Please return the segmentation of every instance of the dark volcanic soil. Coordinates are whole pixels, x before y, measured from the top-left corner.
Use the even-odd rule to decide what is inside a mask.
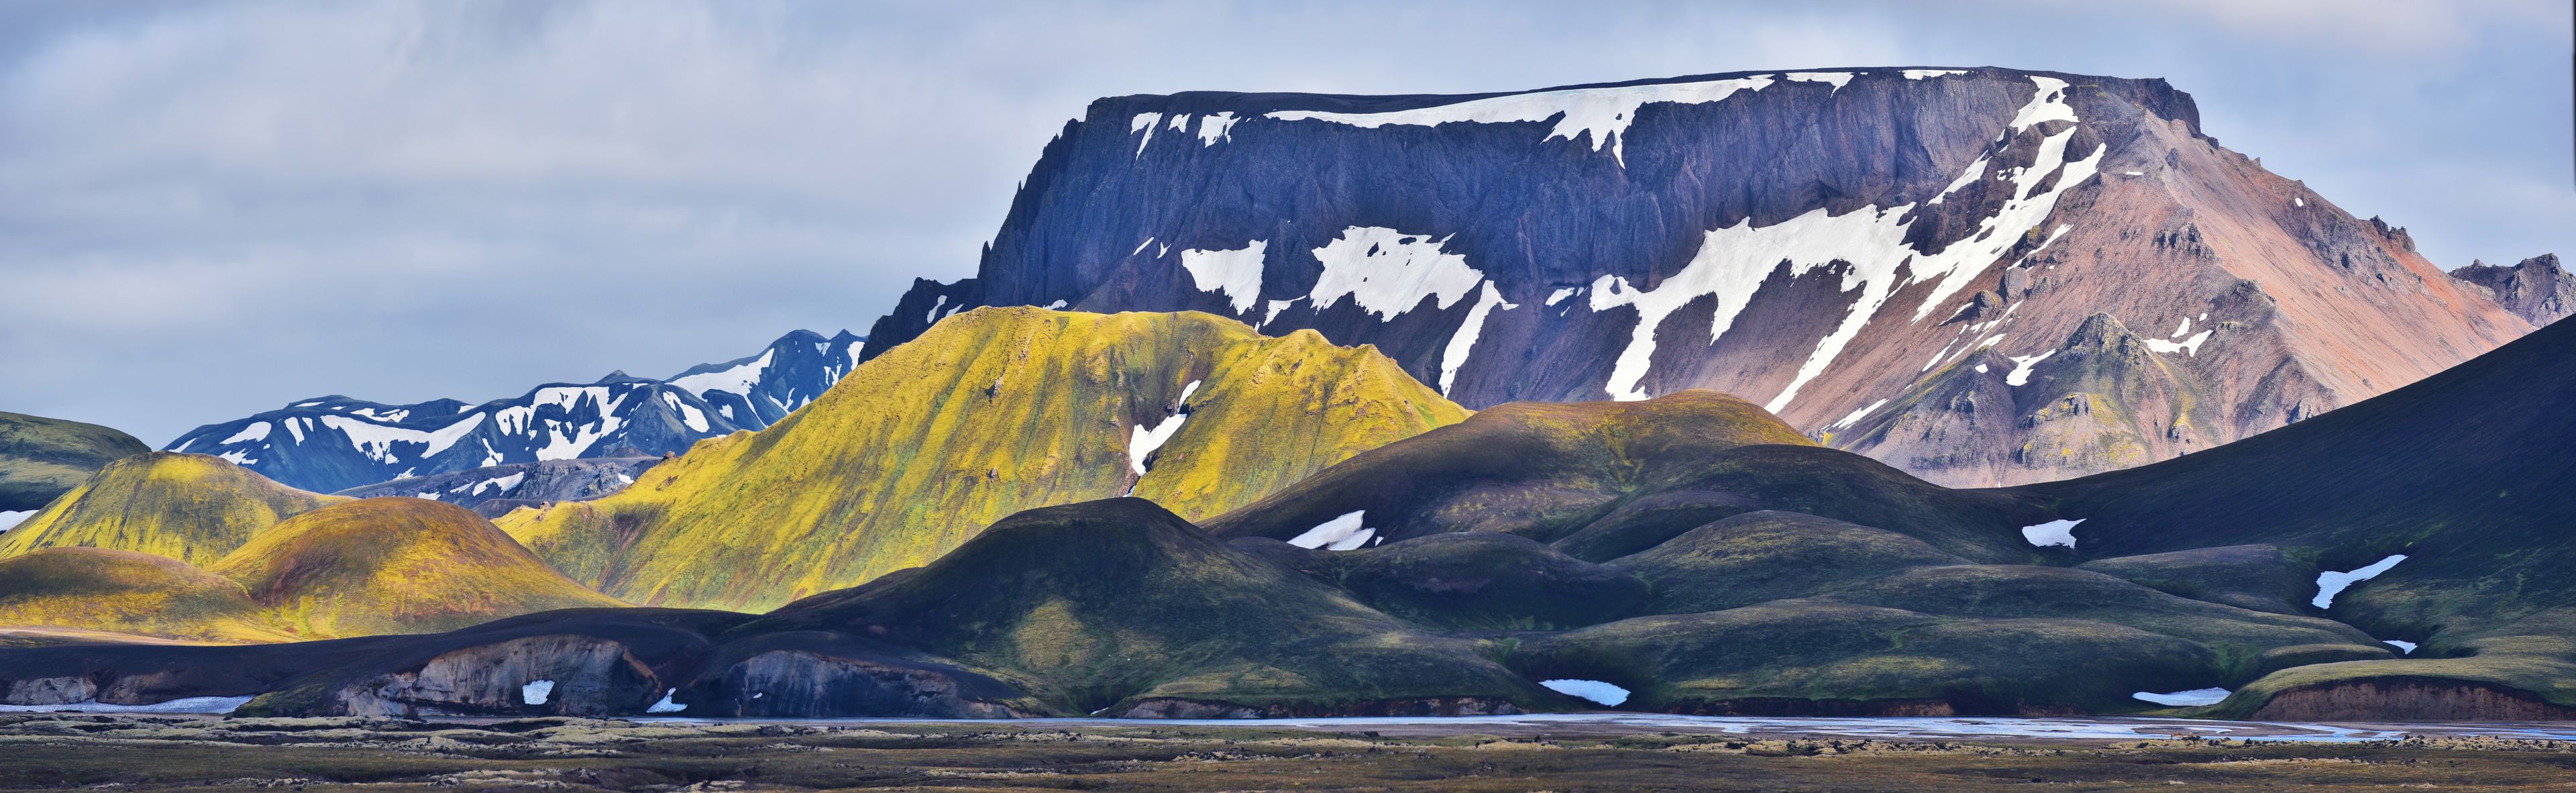
[[[681,791],[884,788],[1014,790],[1678,790],[1949,791],[2038,783],[2085,790],[2177,785],[2186,790],[2416,786],[2490,790],[2561,789],[2576,761],[2576,743],[2473,738],[2302,744],[2190,740],[2068,742],[1789,740],[1667,733],[1519,736],[1392,737],[1378,734],[1141,725],[1042,730],[1008,724],[679,724],[569,719],[463,722],[337,719],[245,719],[28,714],[0,716],[0,789],[99,788],[121,790],[290,788]]]

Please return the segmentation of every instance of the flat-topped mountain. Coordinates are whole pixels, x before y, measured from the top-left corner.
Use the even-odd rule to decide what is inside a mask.
[[[1875,68],[1752,72],[1468,96],[1353,96],[1204,92],[1100,99],[1046,147],[970,280],[918,283],[870,332],[880,353],[976,305],[1059,305],[1087,311],[1198,310],[1239,318],[1269,333],[1312,328],[1338,344],[1374,344],[1419,379],[1473,409],[1513,400],[1635,399],[1699,387],[1745,396],[1811,436],[1948,485],[2036,482],[2154,462],[2281,426],[2416,380],[2529,331],[2532,324],[2427,262],[2401,228],[2353,215],[2204,134],[2193,99],[2161,81],[2008,70]]]

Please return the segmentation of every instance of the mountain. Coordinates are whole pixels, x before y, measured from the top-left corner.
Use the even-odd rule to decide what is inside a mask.
[[[240,583],[253,601],[277,611],[289,629],[303,635],[325,637],[452,630],[506,616],[556,609],[624,605],[563,576],[480,516],[459,507],[417,498],[376,498],[348,502],[297,515],[256,534],[246,544],[211,565],[209,571]]]
[[[864,350],[865,339],[843,331],[829,338],[807,330],[796,330],[774,342],[760,354],[717,364],[704,364],[689,368],[667,381],[715,406],[717,413],[738,426],[755,430],[767,427],[820,396],[857,363]]]
[[[2413,644],[2404,657],[2292,668],[2252,681],[2211,711],[2218,715],[2327,720],[2366,712],[2379,719],[2576,718],[2576,610],[2567,603],[2576,586],[2576,536],[2567,531],[2566,515],[2575,514],[2576,428],[2562,413],[2576,388],[2576,325],[2560,322],[2423,381],[2264,435],[2156,465],[2025,489],[2077,524],[2070,534],[2092,567],[2191,596],[2278,602],[2285,587],[2299,612],[2325,614],[2379,638]],[[2351,583],[2337,593],[2320,591],[2335,579]]]
[[[224,458],[166,452],[151,452],[115,461],[0,537],[0,558],[19,556],[47,548],[86,547],[149,553],[197,565],[211,564],[249,541],[252,536],[280,521],[345,499],[295,490],[258,476]]]
[[[2576,278],[2564,270],[2556,254],[2546,254],[2526,259],[2511,267],[2493,266],[2478,262],[2450,272],[2451,277],[2474,286],[2507,308],[2535,325],[2548,325],[2576,311]]]
[[[285,484],[322,493],[432,474],[451,473],[507,464],[594,457],[649,456],[681,452],[699,440],[762,427],[812,399],[848,371],[863,340],[844,332],[830,339],[802,329],[780,338],[761,354],[736,362],[693,367],[669,382],[614,373],[593,383],[548,383],[515,398],[470,404],[447,398],[409,405],[387,405],[335,395],[295,402],[284,408],[199,428],[170,443],[168,450],[221,456]]]
[[[1269,338],[1234,320],[1198,313],[1098,315],[1020,308],[971,312],[863,365],[806,409],[759,433],[708,440],[615,496],[504,515],[497,523],[572,577],[634,603],[760,610],[932,561],[1008,514],[1033,507],[1134,494],[1189,517],[1220,513],[1363,450],[1460,420],[1466,414],[1369,348],[1337,348],[1310,331]]]
[[[28,514],[73,488],[113,460],[150,451],[142,442],[120,431],[97,425],[0,411],[0,532]]]
[[[487,518],[496,518],[520,507],[541,507],[560,501],[587,501],[619,492],[663,459],[656,457],[599,457],[509,464],[408,478],[338,491],[335,495],[356,498],[405,496],[442,501],[475,511]]]
[[[878,355],[973,306],[1042,305],[1101,312],[1198,310],[1242,319],[1269,334],[1309,328],[1342,345],[1370,344],[1460,404],[1641,398],[1702,387],[1746,396],[1810,435],[1948,486],[1988,486],[2050,480],[2170,458],[2269,430],[2416,380],[2530,331],[2530,323],[2426,262],[2402,228],[2352,215],[2202,133],[2194,100],[2161,81],[2010,70],[1877,68],[1728,74],[1466,96],[1354,96],[1201,92],[1099,99],[1046,146],[970,280],[917,284],[869,332]],[[2078,345],[2135,347],[2141,355],[2059,362]]]

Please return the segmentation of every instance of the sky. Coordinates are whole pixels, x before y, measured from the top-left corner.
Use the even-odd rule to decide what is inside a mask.
[[[2443,267],[2576,251],[2576,162],[2571,162],[2571,7],[2562,0],[2233,0],[1818,2],[833,2],[0,2],[0,410],[104,423],[161,446],[189,429],[333,392],[386,403],[513,397],[542,382],[590,381],[612,370],[665,378],[693,364],[749,356],[789,329],[864,331],[915,278],[964,278],[1043,144],[1094,97],[1196,90],[1462,94],[1740,70],[1888,66],[1996,66],[2169,80],[2198,99],[2206,132],[2356,213],[2408,227],[2426,255]]]

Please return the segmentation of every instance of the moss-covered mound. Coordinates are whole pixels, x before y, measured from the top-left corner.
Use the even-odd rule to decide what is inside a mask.
[[[2576,425],[2564,415],[2576,390],[2576,323],[2558,322],[2445,372],[2365,401],[2226,446],[2141,468],[2025,488],[2018,492],[2050,501],[2063,517],[2085,519],[2075,533],[2092,566],[2170,591],[2197,590],[2212,598],[2286,600],[2299,613],[2325,615],[2379,638],[2421,645],[2406,657],[2292,668],[2246,687],[2208,712],[2229,715],[2265,712],[2275,697],[2297,693],[2272,714],[2360,713],[2370,701],[2388,701],[2388,711],[2462,719],[2528,713],[2503,703],[2520,696],[2535,706],[2576,708],[2576,628],[2564,605],[2576,590],[2576,535],[2567,530],[2576,501]],[[2315,605],[2318,573],[2361,570],[2400,554],[2405,559]],[[2269,546],[2297,566],[2283,572],[2270,557],[2219,550],[2249,544]],[[2421,707],[2397,704],[2413,696]]]
[[[945,319],[924,336],[862,364],[815,403],[762,432],[709,440],[614,497],[503,516],[501,526],[573,577],[633,602],[758,610],[930,562],[1014,511],[1134,493],[1188,517],[1214,516],[1354,454],[1460,420],[1467,415],[1372,349],[1335,347],[1310,331],[1265,338],[1239,322],[1200,313],[1095,315],[1028,308],[986,308]]]
[[[1559,700],[1481,654],[1475,642],[1429,634],[1361,604],[1342,591],[1239,552],[1147,500],[1115,499],[1020,512],[927,567],[854,589],[800,601],[739,629],[737,633],[821,630],[871,636],[956,659],[1028,691],[1027,711],[1067,714],[1095,712],[1177,715],[1236,712],[1343,714],[1487,709]]]
[[[0,561],[0,625],[63,627],[149,636],[223,642],[283,641],[294,637],[279,628],[267,610],[251,600],[241,584],[170,558],[129,551],[71,547],[47,549]]]
[[[150,451],[149,447],[126,433],[99,425],[0,411],[0,512],[36,510],[73,488],[116,459]]]
[[[434,501],[400,497],[358,500],[305,513],[280,523],[212,565],[211,570],[244,586],[252,600],[275,611],[290,629],[310,637],[446,631],[502,617],[554,609],[624,605],[564,577],[482,517],[462,508]]]
[[[1437,534],[1336,556],[1352,557],[1338,568],[1337,582],[1367,605],[1408,621],[1441,630],[1566,629],[1600,623],[1636,613],[1648,599],[1647,582],[1616,568],[1571,558],[1524,537],[1491,532]]]
[[[1453,531],[1499,531],[1551,543],[1574,557],[1601,562],[1642,551],[1721,517],[1763,509],[1789,510],[1904,531],[1948,552],[1979,561],[2026,561],[2040,558],[2015,532],[2015,527],[2045,519],[2045,513],[2009,496],[1941,488],[1860,456],[1816,446],[1760,407],[1731,396],[1705,391],[1685,391],[1645,401],[1498,405],[1463,422],[1355,456],[1279,493],[1210,521],[1209,530],[1225,537],[1266,537],[1292,541],[1356,510],[1365,528],[1388,542]]]
[[[1768,601],[1812,596],[1883,578],[1916,566],[1964,564],[1967,560],[1902,534],[1805,514],[1767,510],[1738,515],[1704,525],[1648,550],[1611,563],[1652,583],[1654,596],[1651,608],[1656,613],[1688,613],[1729,609]]]
[[[255,534],[288,517],[347,499],[310,493],[285,487],[218,457],[167,452],[155,452],[119,459],[0,537],[0,559],[54,547],[91,547],[150,553],[198,565],[207,565],[246,543]]]

